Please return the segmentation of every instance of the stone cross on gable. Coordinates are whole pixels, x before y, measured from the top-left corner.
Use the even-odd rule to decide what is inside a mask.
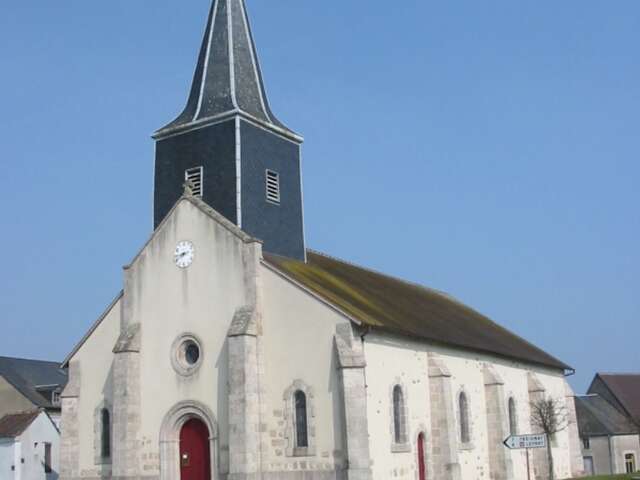
[[[183,195],[185,196],[189,196],[189,197],[193,196],[194,185],[192,181],[188,178],[183,184],[183,190],[184,188]]]

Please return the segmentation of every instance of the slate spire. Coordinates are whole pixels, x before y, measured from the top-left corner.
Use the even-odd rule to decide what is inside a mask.
[[[183,112],[172,122],[155,133],[156,138],[181,132],[186,129],[230,116],[239,115],[276,131],[299,142],[303,139],[283,125],[272,113],[268,101],[247,14],[244,0],[213,0],[188,102]]]

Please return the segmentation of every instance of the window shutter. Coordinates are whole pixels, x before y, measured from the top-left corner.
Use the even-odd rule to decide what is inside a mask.
[[[203,166],[187,169],[185,172],[185,181],[190,184],[192,192],[194,196],[202,197],[203,191]]]
[[[279,173],[271,170],[266,170],[266,197],[268,201],[278,204],[280,204],[281,197],[280,196],[280,190]]]

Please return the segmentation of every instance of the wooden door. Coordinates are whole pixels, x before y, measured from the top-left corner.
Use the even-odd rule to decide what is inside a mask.
[[[423,433],[421,433],[418,438],[418,444],[417,448],[418,456],[418,464],[419,480],[426,480],[426,475],[425,452],[425,438]]]
[[[180,452],[181,474],[181,480],[211,480],[209,432],[207,426],[201,421],[197,419],[191,419],[185,423],[181,430],[180,437]]]

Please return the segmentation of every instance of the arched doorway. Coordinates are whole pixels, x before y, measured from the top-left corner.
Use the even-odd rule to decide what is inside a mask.
[[[418,468],[419,480],[426,480],[425,443],[425,437],[424,433],[420,433],[418,437],[417,444]]]
[[[180,444],[184,426],[192,420],[196,420],[204,425],[206,429],[201,428],[201,436],[207,435],[209,458],[209,476],[205,480],[218,480],[218,466],[217,445],[218,429],[216,419],[212,411],[205,405],[197,401],[187,400],[174,405],[166,414],[161,426],[159,442],[160,446],[160,480],[184,480],[181,465],[182,461]]]
[[[196,418],[192,418],[182,425],[180,433],[180,480],[211,480],[211,473],[209,431],[205,423]]]

